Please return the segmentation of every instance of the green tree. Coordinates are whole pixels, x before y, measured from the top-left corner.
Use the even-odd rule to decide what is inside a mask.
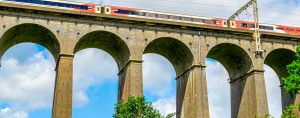
[[[284,88],[289,95],[290,95],[291,99],[295,98],[296,95],[299,94],[300,86],[300,45],[298,45],[296,51],[296,56],[297,60],[293,61],[293,63],[289,65],[287,65],[288,74],[287,78],[282,78],[282,80],[284,83]],[[299,118],[299,116],[298,116],[293,112],[292,111],[300,109],[300,103],[298,104],[295,105],[295,107],[292,103],[289,107],[286,107],[286,110],[282,111],[284,112],[281,117],[282,118]]]
[[[287,65],[288,74],[290,74],[286,77],[288,78],[282,78],[283,81],[285,85],[284,84],[284,88],[288,94],[289,94],[292,99],[295,98],[296,93],[297,94],[299,94],[300,86],[300,45],[298,46],[297,47],[296,52],[296,56],[297,60],[293,61],[293,63],[289,65]]]
[[[115,112],[112,117],[114,118],[170,118],[176,115],[176,112],[174,113],[169,114],[165,117],[164,116],[160,114],[158,110],[154,109],[151,102],[150,103],[145,101],[146,100],[144,96],[135,98],[136,97],[130,96],[129,95],[127,102],[123,104],[123,100],[121,100],[116,104],[115,108]]]

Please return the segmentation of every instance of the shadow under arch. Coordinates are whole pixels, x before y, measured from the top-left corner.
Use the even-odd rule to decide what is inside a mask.
[[[240,47],[234,44],[228,43],[222,43],[220,44],[219,44],[210,49],[206,57],[206,58],[210,58],[215,60],[219,62],[224,66],[227,71],[229,75],[230,79],[234,79],[241,76],[246,73],[252,69],[253,69],[253,64],[252,60],[246,51]]]
[[[231,110],[231,116],[232,118],[241,117],[249,117],[253,115],[256,110],[254,109],[249,109],[249,107],[255,105],[256,98],[250,97],[255,95],[254,94],[253,90],[253,84],[252,84],[255,79],[253,79],[253,73],[247,73],[250,72],[253,68],[253,63],[251,58],[247,52],[244,49],[237,45],[229,43],[221,43],[211,48],[208,53],[206,57],[206,58],[210,58],[215,60],[222,64],[227,71],[229,75],[230,84],[230,88]],[[248,110],[252,110],[249,113]]]
[[[191,67],[194,61],[194,57],[190,49],[184,43],[177,39],[168,37],[164,37],[153,40],[149,43],[144,50],[143,54],[152,53],[158,54],[164,57],[169,61],[170,61],[174,68],[177,76],[178,76],[182,74]]]
[[[284,87],[283,89],[283,84],[284,84],[281,80],[281,78],[286,78],[288,75],[288,71],[286,68],[286,66],[290,64],[295,60],[297,59],[295,55],[295,52],[291,50],[282,48],[280,48],[272,51],[267,55],[264,61],[264,64],[268,65],[270,67],[274,70],[278,77],[281,85],[280,84],[281,91],[282,109],[283,110],[284,110],[287,108],[285,107],[295,103],[295,99],[290,99],[290,98],[289,94],[286,93]],[[298,95],[296,99],[300,99],[298,97]],[[299,115],[300,113],[296,113]]]
[[[106,31],[94,31],[84,35],[84,36],[79,39],[75,46],[74,51],[73,53],[75,54],[81,50],[88,48],[95,48],[100,49],[110,54],[115,60],[118,66],[119,70],[121,70],[126,65],[129,60],[130,56],[130,52],[129,48],[125,42],[120,37],[113,33]]]
[[[27,42],[34,43],[38,44],[44,47],[48,50],[50,51],[50,52],[53,56],[56,62],[60,53],[60,44],[56,36],[50,30],[43,26],[37,24],[28,23],[24,24],[17,25],[7,30],[3,35],[0,40],[0,60],[4,54],[8,49],[17,44],[23,43]]]

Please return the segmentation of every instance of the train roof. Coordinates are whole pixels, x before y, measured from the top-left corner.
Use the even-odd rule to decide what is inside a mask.
[[[82,5],[83,4],[93,4],[91,3],[76,2],[70,1],[62,0],[42,0],[40,1],[45,1],[56,2],[63,3],[74,4],[78,4]],[[92,5],[96,5],[98,4],[94,4]],[[99,3],[99,5],[100,5],[100,4]]]

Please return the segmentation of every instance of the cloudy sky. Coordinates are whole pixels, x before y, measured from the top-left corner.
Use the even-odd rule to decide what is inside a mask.
[[[2,58],[0,72],[0,118],[50,118],[51,114],[53,98],[55,74],[55,62],[52,55],[44,48],[36,44],[28,43],[23,43],[15,46],[9,49]],[[114,111],[114,105],[117,101],[118,78],[117,75],[118,71],[116,63],[111,56],[102,50],[94,49],[85,49],[76,54],[74,60],[73,116],[73,118],[104,118],[111,117]],[[177,13],[222,18],[226,19],[242,6],[250,0],[152,0],[85,0],[84,2],[99,4],[129,7],[134,8]],[[155,108],[159,109],[161,113],[167,114],[175,111],[175,97],[176,91],[175,72],[170,62],[161,56],[154,54],[146,54],[142,57],[144,61],[143,66],[144,94],[148,101],[152,102]],[[228,75],[223,66],[219,63],[210,59],[206,59],[207,71],[207,80],[209,103],[210,116],[213,118],[230,118],[230,86],[227,81]],[[294,26],[300,26],[300,21],[296,22],[299,18],[300,4],[299,0],[258,0],[259,14],[260,21],[264,23]],[[277,118],[281,116],[281,102],[279,84],[279,79],[272,69],[265,65],[265,77],[269,107],[270,113]],[[239,16],[240,20],[253,21],[253,9],[249,8],[248,12],[244,12]],[[76,0],[82,2],[84,1]]]

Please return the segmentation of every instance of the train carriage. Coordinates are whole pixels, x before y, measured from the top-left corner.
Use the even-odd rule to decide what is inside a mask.
[[[294,27],[284,26],[278,25],[266,24],[260,23],[259,26],[259,30],[262,31],[272,32],[281,33],[293,34],[300,35],[300,28]],[[239,21],[233,20],[228,21],[230,22],[230,23],[229,27],[233,28],[244,29],[251,30],[255,30],[255,23],[253,22]]]
[[[17,4],[33,6],[38,7],[43,7],[59,9],[72,10],[84,12],[101,13],[101,5],[91,4],[76,2],[67,1],[59,0],[0,0],[0,2],[6,3]]]
[[[118,15],[123,16],[132,17],[136,17],[150,19],[162,20],[187,23],[199,24],[216,26],[227,27],[227,21],[226,19],[222,19],[205,17],[178,14],[162,12],[153,11],[137,9],[128,8],[111,6],[104,6],[103,11],[104,14]]]

